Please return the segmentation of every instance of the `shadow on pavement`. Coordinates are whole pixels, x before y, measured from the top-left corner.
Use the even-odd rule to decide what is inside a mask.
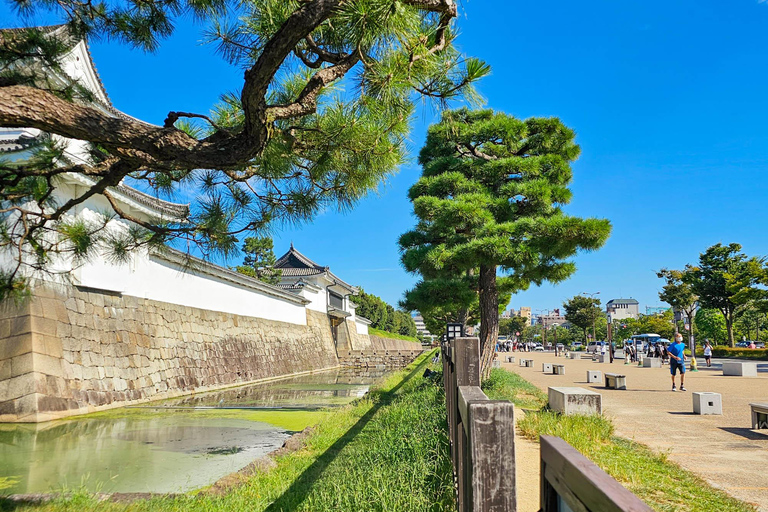
[[[748,428],[726,427],[717,427],[722,430],[745,438],[751,440],[768,440],[768,435],[756,432],[753,430]]]

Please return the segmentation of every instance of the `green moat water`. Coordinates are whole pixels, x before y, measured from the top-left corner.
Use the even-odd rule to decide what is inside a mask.
[[[323,409],[347,403],[365,394],[369,386],[382,372],[361,375],[340,371],[331,371],[152,403],[144,406],[120,408],[83,417],[40,424],[0,424],[0,494],[31,493],[84,489],[94,492],[183,492],[206,486],[229,473],[239,470],[255,459],[280,447],[291,434],[315,423],[326,413]]]

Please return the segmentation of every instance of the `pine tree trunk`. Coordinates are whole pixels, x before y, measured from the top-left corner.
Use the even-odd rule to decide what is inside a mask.
[[[479,279],[479,292],[480,320],[481,324],[480,333],[481,363],[481,375],[484,380],[489,376],[493,360],[495,343],[498,338],[498,295],[496,285],[496,265],[490,266],[481,265]]]

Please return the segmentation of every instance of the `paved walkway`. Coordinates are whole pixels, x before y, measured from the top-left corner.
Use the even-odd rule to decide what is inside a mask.
[[[671,460],[696,473],[713,485],[742,500],[756,505],[760,511],[768,512],[768,432],[750,430],[750,402],[768,402],[768,372],[762,371],[755,377],[725,377],[719,369],[702,369],[698,372],[688,372],[686,378],[687,392],[671,392],[670,369],[639,368],[635,365],[624,365],[621,359],[612,364],[557,358],[551,353],[521,353],[525,358],[535,360],[534,368],[523,368],[516,364],[502,364],[506,369],[516,372],[545,391],[550,386],[577,386],[601,392],[604,413],[613,419],[617,434],[644,444],[657,451],[668,452]],[[692,414],[692,391],[708,391],[723,394],[723,416],[702,416]],[[605,389],[600,385],[586,383],[586,370],[597,370],[624,374],[627,378],[627,391]],[[566,375],[542,374],[542,362],[557,362],[565,365]],[[526,472],[535,470],[533,464],[526,463]],[[535,510],[526,505],[521,511]],[[500,359],[505,359],[507,353],[501,353]],[[520,353],[509,354],[519,359]]]

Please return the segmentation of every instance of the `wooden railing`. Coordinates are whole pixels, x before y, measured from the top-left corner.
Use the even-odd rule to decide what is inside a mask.
[[[562,439],[557,437],[541,435],[540,439],[541,447],[541,512],[558,512],[563,510],[613,512],[653,512],[651,508]]]
[[[459,512],[496,511],[516,511],[514,435],[514,405],[507,401],[489,400],[480,388],[479,338],[458,338],[442,344],[442,353],[445,390],[450,440],[456,487],[457,508]]]
[[[443,343],[441,347],[449,433],[454,471],[458,512],[516,512],[514,407],[511,402],[490,400],[480,389],[479,338],[457,338]],[[580,512],[651,512],[650,508],[562,439],[550,436],[541,436],[541,512],[557,512],[570,510]]]

